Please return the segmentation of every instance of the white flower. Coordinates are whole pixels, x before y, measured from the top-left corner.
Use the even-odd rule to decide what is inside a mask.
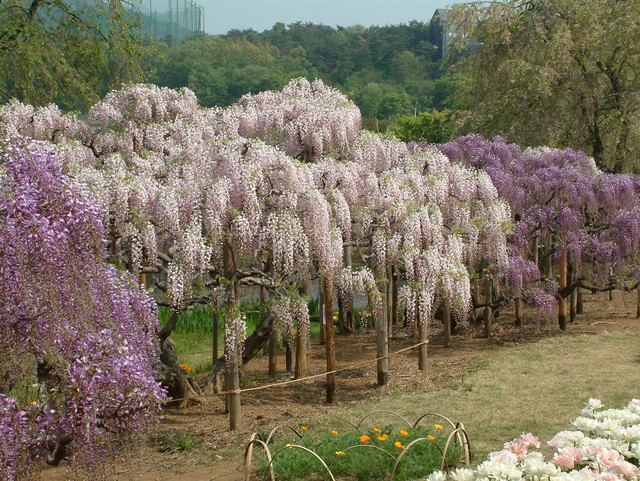
[[[586,435],[581,431],[563,431],[556,434],[547,444],[551,447],[558,449],[563,447],[575,445],[581,441]]]
[[[527,474],[535,477],[552,476],[556,475],[560,473],[560,469],[555,465],[551,463],[543,461],[544,460],[533,458],[525,458],[522,464],[523,471]]]
[[[591,419],[583,416],[580,416],[575,419],[572,424],[578,429],[586,433],[593,432],[598,427],[598,423],[595,419]]]
[[[484,477],[503,480],[516,480],[521,478],[523,473],[515,464],[507,463],[502,463],[490,460],[484,462],[477,467],[477,472],[480,477]]]
[[[458,468],[450,473],[450,478],[455,481],[474,481],[476,477],[476,474],[474,470],[466,468]]]
[[[427,477],[427,481],[446,481],[447,477],[445,473],[441,471],[434,471]]]

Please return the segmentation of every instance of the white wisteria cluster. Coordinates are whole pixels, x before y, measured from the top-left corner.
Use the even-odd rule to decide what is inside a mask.
[[[456,469],[448,473],[436,471],[427,478],[428,481],[580,481],[605,481],[636,480],[640,479],[640,472],[638,465],[640,458],[640,399],[632,399],[624,409],[603,409],[602,403],[596,399],[589,399],[580,416],[573,421],[571,430],[559,432],[547,444],[555,450],[550,462],[539,452],[530,450],[541,446],[538,438],[528,433],[504,444],[503,450],[490,453],[488,459],[473,469],[464,468]]]

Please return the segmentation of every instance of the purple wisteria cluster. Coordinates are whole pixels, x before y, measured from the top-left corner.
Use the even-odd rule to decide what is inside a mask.
[[[106,261],[106,245],[101,211],[86,191],[64,176],[54,154],[43,145],[19,138],[2,147],[0,158],[0,349],[3,354],[0,371],[0,478],[10,480],[33,479],[40,459],[55,464],[66,458],[75,466],[89,470],[98,468],[107,460],[115,441],[126,441],[147,433],[165,395],[153,378],[158,356],[155,336],[158,328],[156,305],[129,277],[120,275]]]
[[[489,141],[477,135],[469,135],[438,147],[453,162],[484,170],[488,173],[500,196],[509,203],[513,212],[520,216],[515,226],[512,242],[514,252],[520,252],[529,260],[538,258],[536,250],[544,245],[543,256],[551,256],[557,261],[562,249],[568,251],[573,283],[601,289],[614,286],[623,288],[632,287],[640,278],[638,261],[640,252],[640,199],[637,178],[631,175],[609,174],[599,170],[592,159],[583,152],[571,149],[536,148],[523,150],[518,145],[508,144],[499,138]],[[535,266],[518,260],[509,271],[508,276],[512,286],[525,285],[527,278],[536,277]]]

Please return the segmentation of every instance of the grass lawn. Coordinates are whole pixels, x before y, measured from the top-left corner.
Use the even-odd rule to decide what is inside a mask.
[[[640,397],[640,333],[620,333],[551,338],[532,344],[505,348],[487,357],[465,376],[432,392],[410,393],[385,397],[370,405],[354,408],[339,416],[357,420],[375,409],[386,409],[398,412],[413,420],[423,413],[435,412],[448,416],[453,420],[463,422],[470,436],[475,463],[481,462],[488,452],[501,449],[503,443],[525,432],[531,431],[545,443],[557,432],[568,429],[588,398],[599,398],[608,407],[623,407],[631,398]],[[331,425],[330,417],[326,422]]]

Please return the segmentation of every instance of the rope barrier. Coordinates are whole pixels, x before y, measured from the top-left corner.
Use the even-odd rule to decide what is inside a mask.
[[[416,348],[423,345],[428,344],[428,339],[411,346],[390,353],[386,356],[382,356],[369,360],[317,374],[272,384],[237,390],[232,390],[209,394],[205,394],[184,398],[171,399],[164,402],[169,403],[193,399],[198,399],[210,397],[221,396],[232,394],[240,394],[244,392],[263,390],[306,381],[326,376],[328,374],[337,373],[351,369],[378,362],[378,361]]]

